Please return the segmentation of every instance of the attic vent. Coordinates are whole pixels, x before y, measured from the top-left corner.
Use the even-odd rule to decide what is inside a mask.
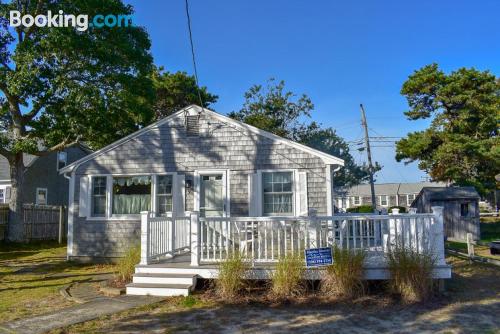
[[[198,136],[199,134],[199,116],[186,116],[186,128],[187,136]]]

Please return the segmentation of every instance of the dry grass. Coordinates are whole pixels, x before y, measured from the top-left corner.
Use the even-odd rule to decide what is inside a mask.
[[[363,278],[363,266],[366,255],[363,250],[357,250],[341,249],[335,246],[333,250],[333,255],[334,263],[326,268],[326,276],[322,284],[322,291],[329,296],[331,294],[351,299],[360,297],[365,294],[365,288]]]
[[[244,280],[248,268],[248,264],[239,252],[230,255],[228,259],[219,264],[219,275],[215,282],[215,291],[218,297],[225,299],[233,300],[238,296],[245,285]]]
[[[140,245],[136,245],[128,249],[124,256],[118,261],[117,266],[117,277],[119,281],[126,282],[130,282],[135,271],[135,267],[140,261],[141,252]]]
[[[390,282],[393,291],[401,295],[402,299],[406,302],[421,302],[429,299],[432,295],[433,289],[432,272],[435,261],[434,257],[428,253],[418,253],[417,251],[403,247],[395,247],[388,252],[388,260],[389,270],[392,278]]]
[[[288,254],[281,258],[276,265],[274,273],[272,274],[271,281],[270,296],[271,298],[280,300],[303,295],[305,288],[302,283],[303,275],[305,271],[304,262],[301,254]]]

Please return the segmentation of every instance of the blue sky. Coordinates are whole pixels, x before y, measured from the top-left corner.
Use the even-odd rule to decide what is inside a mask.
[[[399,93],[402,84],[413,71],[435,61],[446,71],[472,66],[482,70],[488,69],[498,76],[500,72],[500,28],[499,23],[500,1],[492,0],[470,1],[343,1],[215,1],[189,0],[200,83],[219,96],[219,101],[213,108],[219,112],[224,113],[239,109],[243,102],[243,94],[252,84],[265,82],[270,77],[286,80],[288,90],[309,95],[315,104],[313,119],[337,129],[340,135],[351,141],[362,137],[359,104],[365,104],[371,135],[403,136],[409,132],[425,128],[428,121],[407,121],[403,114],[407,107],[406,101]],[[152,40],[152,51],[157,65],[162,65],[169,71],[185,71],[193,73],[183,0],[153,1],[128,0],[136,10],[134,21],[148,30]],[[385,167],[377,176],[377,182],[410,182],[421,181],[424,175],[415,164],[406,166],[394,161],[394,148],[390,147],[374,148],[374,159]],[[352,151],[356,161],[366,161],[364,154]]]

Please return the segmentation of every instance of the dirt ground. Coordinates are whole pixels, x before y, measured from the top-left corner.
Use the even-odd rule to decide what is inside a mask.
[[[488,265],[473,263],[450,256],[447,261],[453,265],[453,279],[448,282],[447,293],[425,304],[406,305],[384,294],[374,294],[354,302],[328,301],[316,298],[303,303],[284,305],[275,305],[256,303],[236,304],[226,304],[211,299],[202,294],[186,298],[170,298],[156,305],[107,317],[52,332],[56,333],[257,333],[285,333],[290,332],[313,333],[366,333],[370,332],[389,333],[500,333],[500,268]]]

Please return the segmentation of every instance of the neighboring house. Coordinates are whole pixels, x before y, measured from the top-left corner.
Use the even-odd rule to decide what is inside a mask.
[[[424,187],[442,187],[447,185],[442,183],[422,182],[416,183],[395,183],[375,184],[375,189],[377,209],[387,209],[394,206],[400,206],[408,209],[417,196]],[[362,184],[346,189],[336,189],[334,197],[334,203],[336,211],[344,212],[349,208],[358,207],[362,205],[371,205],[371,190],[369,184]]]
[[[417,213],[430,213],[433,206],[441,206],[445,209],[443,211],[445,236],[451,238],[461,240],[466,240],[468,233],[472,233],[474,240],[479,240],[480,236],[479,195],[474,187],[442,187],[434,188],[424,187],[411,206],[417,209]]]
[[[106,258],[119,256],[130,247],[138,243],[141,228],[140,211],[149,211],[159,215],[179,217],[186,216],[191,212],[199,212],[201,217],[284,216],[333,215],[331,174],[343,165],[343,160],[197,106],[190,106],[67,166],[60,171],[70,177],[70,199],[68,226],[68,258]]]
[[[21,201],[25,204],[68,205],[68,187],[69,181],[63,176],[59,174],[59,170],[69,164],[89,154],[92,151],[84,145],[77,145],[58,152],[54,152],[44,156],[37,156],[24,154],[24,163],[26,167],[22,192],[22,197]],[[11,183],[10,174],[10,165],[6,157],[0,156],[0,203],[9,203]]]

